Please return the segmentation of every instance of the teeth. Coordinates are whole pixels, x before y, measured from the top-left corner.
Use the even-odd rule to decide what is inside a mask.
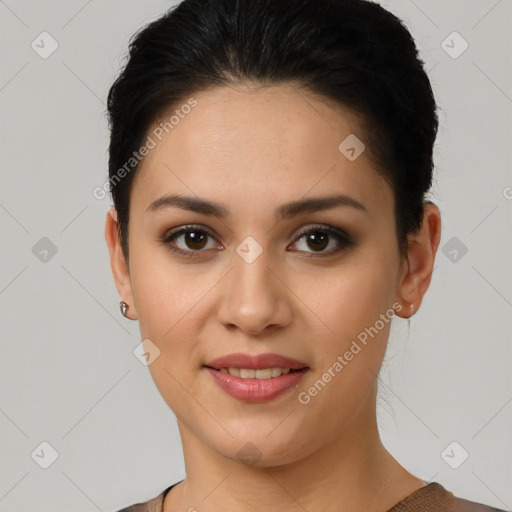
[[[258,369],[228,368],[224,368],[220,369],[220,372],[225,373],[229,373],[230,375],[242,378],[247,378],[268,379],[278,377],[283,374],[287,374],[290,372],[290,368],[286,368],[272,367],[273,368]]]

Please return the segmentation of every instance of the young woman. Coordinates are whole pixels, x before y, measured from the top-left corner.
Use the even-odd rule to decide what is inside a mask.
[[[430,284],[441,228],[439,208],[425,199],[432,182],[432,152],[438,126],[435,99],[411,34],[396,17],[375,3],[360,0],[186,0],[138,33],[131,43],[129,61],[109,92],[108,107],[111,129],[109,171],[114,207],[107,215],[105,233],[123,315],[139,322],[148,366],[158,390],[178,419],[187,477],[148,501],[127,507],[123,511],[368,511],[474,511],[497,510],[456,497],[437,482],[427,483],[404,469],[381,444],[376,419],[377,382],[394,314],[408,319],[417,311]]]

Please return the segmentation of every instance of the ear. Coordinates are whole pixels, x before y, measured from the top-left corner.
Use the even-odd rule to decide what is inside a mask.
[[[117,212],[113,207],[107,212],[105,226],[105,237],[109,252],[111,269],[115,283],[117,289],[121,299],[126,302],[129,306],[127,313],[129,318],[135,320],[138,318],[134,303],[129,266],[122,250],[120,238]]]
[[[408,318],[419,310],[424,295],[430,285],[436,253],[440,242],[441,234],[441,218],[439,208],[434,204],[429,202],[424,205],[424,212],[422,225],[418,233],[408,237],[408,255],[399,282],[399,302],[406,306],[395,313],[402,318]],[[410,307],[411,303],[415,308]]]

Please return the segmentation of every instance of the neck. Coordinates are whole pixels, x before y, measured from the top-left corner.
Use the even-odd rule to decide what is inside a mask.
[[[241,512],[259,510],[270,512],[286,510],[301,512],[305,510],[317,510],[345,512],[361,509],[370,512],[384,512],[413,491],[423,486],[424,482],[409,474],[387,451],[380,440],[375,414],[376,386],[361,412],[343,432],[335,438],[326,441],[320,448],[302,459],[282,465],[266,466],[263,460],[253,467],[223,456],[212,450],[193,434],[185,425],[178,421],[183,447],[187,477],[167,495],[164,510],[174,510],[234,511]]]

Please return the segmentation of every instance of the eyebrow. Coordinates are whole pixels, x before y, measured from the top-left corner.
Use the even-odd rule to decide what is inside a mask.
[[[278,219],[287,219],[303,213],[310,213],[330,209],[341,206],[350,207],[363,212],[368,213],[367,209],[364,205],[348,195],[342,194],[323,197],[311,198],[298,200],[289,202],[282,205],[276,209],[276,214]],[[224,219],[230,216],[230,212],[225,206],[203,199],[196,197],[184,196],[172,194],[163,196],[157,199],[150,204],[146,210],[146,213],[150,213],[173,207],[198,213],[217,217],[220,219]]]

